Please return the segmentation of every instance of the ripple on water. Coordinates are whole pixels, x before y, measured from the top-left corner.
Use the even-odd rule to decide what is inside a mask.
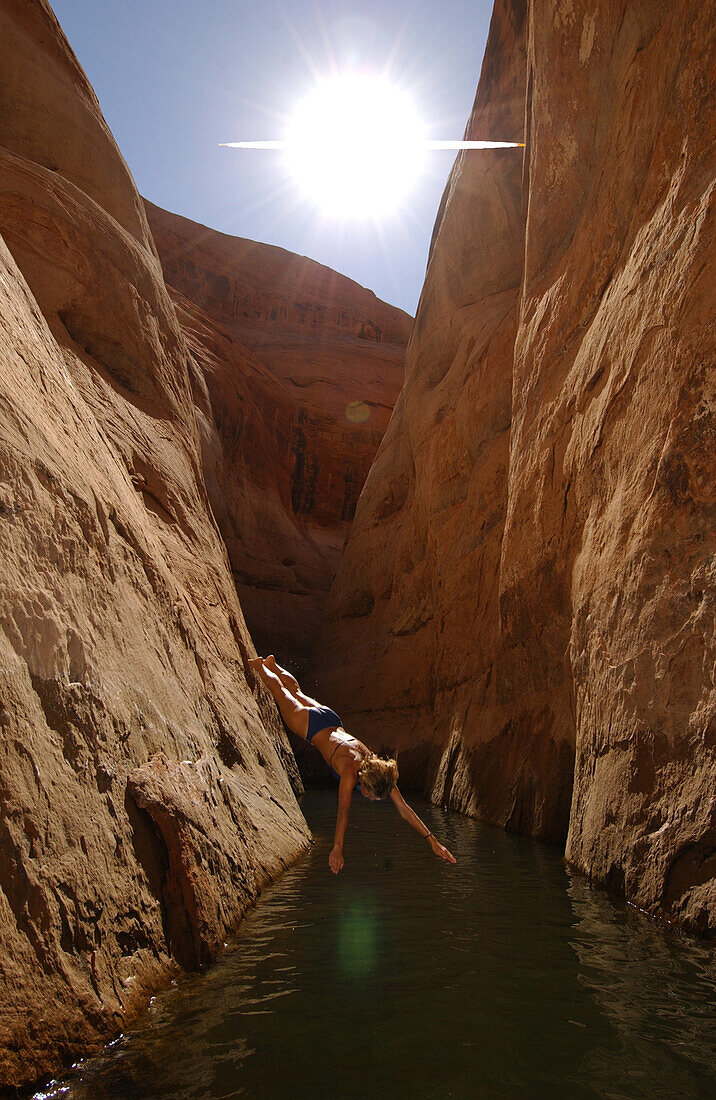
[[[77,1100],[223,1100],[233,1097],[450,1097],[521,1097],[698,1098],[715,1095],[716,1020],[713,953],[707,945],[661,929],[568,873],[557,851],[422,804],[419,813],[459,858],[455,867],[436,861],[425,844],[396,818],[392,806],[354,801],[343,873],[334,877],[327,868],[337,800],[334,791],[310,793],[303,806],[317,840],[312,850],[266,890],[217,964],[204,974],[190,976],[156,998],[140,1026],[37,1098]]]

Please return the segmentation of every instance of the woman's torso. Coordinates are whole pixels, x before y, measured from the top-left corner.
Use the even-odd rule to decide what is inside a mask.
[[[358,768],[369,751],[365,745],[357,739],[348,734],[342,727],[332,727],[318,731],[313,738],[312,743],[320,752],[326,762],[340,778],[347,767]]]

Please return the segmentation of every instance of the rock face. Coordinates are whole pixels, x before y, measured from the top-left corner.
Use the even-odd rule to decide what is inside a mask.
[[[596,881],[612,885],[645,910],[703,931],[716,926],[716,697],[714,693],[714,273],[713,269],[714,3],[639,1],[615,11],[576,0],[497,0],[469,136],[526,141],[527,150],[460,155],[439,211],[426,281],[407,355],[405,385],[361,497],[320,643],[319,688],[355,732],[376,747],[398,747],[404,777],[437,799],[506,827],[565,844],[568,860]]]
[[[228,552],[246,620],[259,650],[276,651],[293,660],[310,655],[356,503],[402,384],[404,354],[412,321],[405,313],[378,300],[373,293],[322,265],[279,248],[222,234],[146,203],[147,215],[183,330],[193,354],[207,488]]]
[[[176,964],[193,965],[207,959],[262,884],[308,843],[308,834],[289,781],[287,744],[245,664],[251,644],[204,486],[190,375],[190,357],[163,281],[141,200],[100,113],[94,95],[44,0],[7,0],[0,11],[0,298],[0,832],[0,1085],[28,1082],[87,1052],[121,1027]]]

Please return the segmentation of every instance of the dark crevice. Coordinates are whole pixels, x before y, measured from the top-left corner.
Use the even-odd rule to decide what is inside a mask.
[[[125,797],[125,806],[132,829],[132,844],[137,861],[144,871],[151,894],[159,901],[164,938],[168,951],[184,969],[195,970],[202,960],[198,960],[192,931],[180,893],[172,880],[168,849],[159,829],[148,813],[138,808],[128,791]]]

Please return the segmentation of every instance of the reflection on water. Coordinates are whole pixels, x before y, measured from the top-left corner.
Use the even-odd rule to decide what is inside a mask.
[[[204,974],[188,977],[154,1001],[141,1026],[38,1096],[82,1100],[221,1100],[237,1097],[515,1097],[701,1098],[715,1095],[716,1019],[713,954],[707,945],[659,929],[631,910],[618,906],[565,870],[558,852],[434,807],[420,806],[421,816],[458,857],[457,867],[437,861],[425,843],[398,819],[392,805],[353,800],[344,872],[334,877],[326,867],[335,823],[336,791],[308,795],[303,806],[316,837],[314,848],[265,892],[218,963]]]
[[[590,990],[612,1028],[628,1070],[628,1087],[613,1090],[613,1096],[649,1096],[655,1075],[670,1083],[670,1096],[716,1096],[716,1079],[705,1077],[699,1092],[699,1075],[691,1072],[707,1055],[706,1068],[716,1068],[716,970],[705,946],[636,917],[626,906],[613,906],[603,895],[590,889],[582,878],[570,875],[568,891],[577,920],[570,940],[580,961],[580,981]],[[590,1061],[592,1072],[602,1080],[609,1072],[611,1061],[598,1049]]]

